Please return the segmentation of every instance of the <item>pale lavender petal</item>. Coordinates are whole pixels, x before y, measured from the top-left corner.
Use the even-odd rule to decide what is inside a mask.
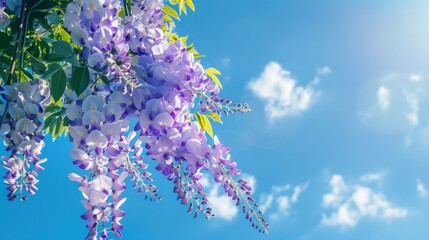
[[[101,131],[95,130],[94,129],[86,138],[86,142],[89,148],[95,149],[97,147],[102,148],[102,149],[107,147],[108,141],[106,137]]]
[[[155,117],[154,122],[159,125],[162,126],[170,127],[173,126],[174,122],[174,120],[172,116],[168,113],[166,112],[164,112],[159,114]]]
[[[16,129],[18,132],[30,134],[34,133],[34,132],[37,128],[35,124],[30,120],[26,118],[21,118],[23,119],[18,120],[16,124]]]
[[[91,110],[84,112],[84,113],[82,117],[82,123],[86,125],[99,125],[103,122],[105,122],[105,117],[103,113],[99,111],[95,110]]]

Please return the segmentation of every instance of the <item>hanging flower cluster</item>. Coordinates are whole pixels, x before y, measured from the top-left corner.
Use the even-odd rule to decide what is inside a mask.
[[[205,69],[195,58],[199,56],[191,46],[187,46],[185,41],[169,31],[174,23],[171,17],[177,17],[176,11],[159,0],[139,0],[129,1],[111,0],[76,0],[64,5],[64,28],[53,32],[50,37],[64,39],[52,43],[52,49],[43,50],[44,43],[37,43],[38,55],[43,67],[33,62],[27,67],[20,61],[19,78],[9,78],[1,94],[6,103],[1,122],[1,132],[11,156],[2,159],[7,172],[5,179],[9,191],[8,200],[14,200],[17,196],[26,200],[22,190],[34,195],[37,172],[44,169],[39,165],[47,159],[38,159],[43,145],[44,132],[48,131],[55,137],[66,131],[75,147],[70,151],[74,165],[81,169],[81,173],[69,173],[69,179],[77,182],[84,197],[83,204],[86,210],[80,217],[87,221],[88,234],[86,239],[107,239],[111,233],[121,237],[122,225],[120,221],[126,213],[119,208],[127,200],[121,196],[128,184],[155,200],[161,200],[152,181],[148,166],[154,162],[158,171],[174,184],[173,189],[181,203],[188,206],[188,213],[201,214],[210,219],[214,214],[208,204],[207,196],[200,181],[204,174],[209,174],[242,209],[247,219],[260,231],[265,233],[268,226],[252,197],[252,190],[245,180],[233,180],[241,171],[229,154],[229,148],[225,147],[212,132],[209,118],[219,122],[221,114],[250,111],[247,105],[235,104],[231,106],[231,101],[217,97],[222,86],[215,75],[219,73],[214,69]],[[62,5],[41,5],[30,7],[23,1],[21,7],[24,19],[16,19],[24,24],[32,10],[39,8],[48,12]],[[39,18],[40,26],[34,33],[42,36],[51,29]],[[33,80],[21,82],[26,73],[31,76],[41,75],[49,80]],[[15,55],[24,54],[25,40],[17,44]],[[185,1],[178,2],[180,12],[186,10]],[[7,13],[3,12],[5,0],[0,5],[0,17]],[[11,75],[15,70],[15,65],[10,64]],[[189,7],[193,8],[192,1],[186,1]],[[66,42],[67,33],[72,44]],[[61,27],[60,22],[50,24]]]
[[[44,114],[44,108],[51,103],[51,99],[48,82],[42,79],[29,82],[23,82],[5,86],[1,94],[3,98],[7,100],[8,104],[2,113],[7,112],[7,118],[5,114],[1,116],[3,123],[1,129],[1,137],[7,147],[6,150],[10,152],[10,156],[3,156],[2,161],[7,171],[6,175],[4,176],[5,182],[8,186],[7,190],[9,190],[8,199],[13,200],[18,196],[23,200],[28,199],[22,192],[24,189],[29,194],[34,195],[37,189],[36,185],[38,175],[36,171],[40,171],[44,170],[41,164],[47,161],[38,157],[45,144],[43,140],[45,135],[42,131],[43,124],[40,120]]]

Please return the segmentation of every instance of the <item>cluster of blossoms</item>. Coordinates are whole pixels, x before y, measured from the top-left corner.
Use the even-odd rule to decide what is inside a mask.
[[[131,59],[128,55],[129,50],[129,46],[125,39],[124,30],[122,23],[122,18],[117,15],[120,10],[121,4],[121,0],[82,0],[70,3],[67,7],[64,19],[65,26],[71,33],[71,38],[74,43],[83,47],[80,56],[82,60],[86,60],[89,66],[98,71],[103,71],[103,76],[108,76],[115,81],[130,81],[130,74],[129,70],[131,66]],[[127,72],[127,75],[122,73]]]
[[[89,232],[86,239],[107,239],[110,233],[121,236],[122,225],[120,221],[126,213],[119,208],[127,200],[121,196],[126,188],[126,182],[130,180],[133,187],[154,199],[160,199],[151,178],[146,157],[155,162],[155,169],[175,184],[173,189],[181,203],[188,206],[188,213],[203,214],[207,219],[214,216],[200,180],[204,174],[211,174],[214,181],[220,184],[237,205],[241,205],[246,216],[255,228],[265,232],[268,226],[253,199],[250,186],[243,179],[236,182],[233,178],[241,173],[226,147],[215,136],[212,144],[198,122],[194,120],[196,111],[228,114],[234,112],[245,112],[249,110],[247,105],[231,105],[231,101],[217,97],[221,89],[207,75],[203,67],[181,41],[173,41],[164,31],[167,24],[163,19],[163,0],[134,0],[126,17],[120,18],[121,0],[74,0],[66,8],[64,25],[71,34],[72,41],[80,47],[79,59],[91,68],[89,87],[80,96],[68,88],[61,100],[71,141],[75,144],[71,152],[73,164],[87,172],[81,174],[71,173],[68,178],[79,183],[79,189],[85,198],[82,202],[86,210],[80,217],[86,221]],[[14,200],[16,190],[20,186],[34,194],[35,172],[26,170],[31,163],[36,170],[40,170],[38,155],[43,144],[42,124],[43,111],[50,102],[49,88],[44,80],[29,83],[18,83],[4,90],[3,98],[11,105],[1,130],[12,156],[2,159],[8,171],[6,183],[10,185],[10,199]],[[109,82],[99,81],[100,76],[107,78]],[[21,94],[27,93],[26,98],[15,97]]]
[[[88,97],[75,99],[72,94],[68,94],[70,99],[64,99],[71,103],[65,105],[67,117],[70,121],[69,129],[70,133],[70,138],[76,147],[71,152],[75,165],[82,169],[91,172],[86,176],[82,177],[73,173],[69,175],[69,179],[80,182],[79,189],[87,199],[83,202],[87,211],[81,216],[84,220],[88,220],[87,228],[90,230],[87,239],[93,239],[97,237],[98,231],[102,233],[101,238],[106,240],[109,230],[121,237],[120,231],[123,227],[119,222],[125,213],[118,208],[126,201],[120,196],[125,189],[125,179],[130,176],[134,181],[134,187],[138,187],[157,196],[154,186],[145,183],[150,180],[150,175],[144,170],[148,167],[143,162],[141,142],[131,143],[137,134],[133,131],[129,131],[130,119],[132,108],[132,98],[119,91],[112,91],[101,86],[94,91],[89,89],[84,93]]]
[[[9,190],[8,199],[13,200],[18,196],[23,200],[27,199],[22,190],[24,190],[33,196],[38,188],[34,185],[38,182],[37,177],[38,175],[36,171],[43,171],[41,164],[47,160],[38,158],[44,145],[43,123],[40,121],[44,116],[44,109],[51,101],[51,99],[48,82],[40,79],[29,82],[16,83],[12,85],[5,86],[0,95],[8,102],[3,112],[1,130],[1,137],[7,147],[6,150],[10,153],[10,157],[2,156],[3,167],[7,169],[7,174],[4,176],[5,182],[8,186],[7,190]]]

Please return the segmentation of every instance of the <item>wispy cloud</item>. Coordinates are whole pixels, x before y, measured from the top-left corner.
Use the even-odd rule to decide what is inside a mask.
[[[412,74],[408,75],[393,73],[368,83],[361,91],[359,102],[360,114],[362,120],[368,127],[376,132],[386,134],[404,134],[405,140],[405,145],[409,147],[416,143],[422,143],[426,145],[429,139],[426,129],[429,129],[429,111],[427,110],[429,106],[429,93],[425,90],[429,88],[429,82],[422,76],[418,74]]]
[[[408,114],[406,116],[408,120],[412,126],[418,126],[420,121],[418,120],[420,119],[419,112],[419,103],[420,101],[417,95],[415,94],[408,94],[407,97],[408,103],[410,110]]]
[[[318,70],[318,76],[306,86],[299,86],[297,81],[288,70],[282,68],[281,64],[274,62],[269,62],[266,66],[264,71],[259,78],[248,83],[249,88],[257,98],[261,99],[265,104],[265,111],[269,122],[272,122],[279,118],[289,116],[298,115],[308,110],[320,94],[320,92],[314,88],[320,81],[320,76],[328,74],[332,71],[327,66]]]
[[[292,186],[288,184],[280,186],[273,186],[270,193],[265,193],[261,194],[260,203],[261,203],[260,207],[263,212],[269,212],[269,218],[272,220],[276,220],[282,217],[288,217],[291,207],[298,202],[300,195],[308,188],[309,184],[307,181],[306,183],[298,185],[292,188]]]
[[[369,173],[364,175],[360,177],[360,181],[367,183],[376,182],[381,182],[384,177],[384,172],[380,172],[376,173]]]
[[[224,57],[221,62],[222,66],[225,67],[229,67],[229,66],[231,62],[231,58],[227,57]]]
[[[417,185],[416,186],[418,193],[421,198],[426,198],[428,194],[427,190],[423,182],[419,179],[417,179],[416,182]]]
[[[298,202],[299,197],[303,191],[304,192],[306,190],[309,184],[307,181],[305,184],[296,186],[294,189],[293,194],[291,198],[291,202],[294,203]]]
[[[317,71],[317,75],[320,76],[328,75],[332,73],[332,71],[329,67],[325,66],[326,67],[319,68]]]
[[[228,221],[230,221],[234,219],[238,213],[238,210],[236,206],[234,201],[232,201],[230,197],[222,191],[221,187],[204,176],[201,181],[201,182],[208,194],[209,206],[213,209],[213,213],[216,214],[216,218],[222,219]],[[247,181],[252,188],[254,193],[256,187],[257,181],[255,177],[249,174],[242,174],[241,178]]]
[[[343,228],[350,228],[355,226],[364,218],[370,218],[388,221],[399,218],[405,218],[408,214],[408,210],[404,208],[396,207],[384,196],[384,194],[364,185],[369,180],[374,180],[381,181],[380,175],[369,174],[362,176],[359,184],[347,184],[341,175],[332,175],[330,182],[331,191],[323,196],[322,206],[332,211],[328,214],[324,213],[322,215],[322,224],[329,226],[333,226]]]
[[[411,74],[409,78],[410,81],[415,82],[420,82],[422,80],[422,76],[418,74]]]
[[[390,92],[386,87],[382,86],[378,88],[377,98],[379,107],[384,110],[388,109],[390,104]]]

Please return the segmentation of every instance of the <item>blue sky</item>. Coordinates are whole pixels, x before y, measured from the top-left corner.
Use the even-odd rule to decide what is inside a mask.
[[[190,238],[219,239],[316,240],[327,239],[421,240],[429,238],[429,197],[425,188],[429,185],[429,100],[427,91],[429,84],[429,3],[425,1],[371,0],[349,1],[269,0],[265,1],[223,0],[195,1],[197,11],[183,18],[176,30],[182,35],[189,35],[189,39],[205,57],[202,61],[205,66],[221,69],[224,88],[222,96],[236,101],[249,103],[253,109],[252,113],[227,117],[222,125],[213,126],[221,141],[232,148],[232,155],[250,179],[256,182],[255,197],[265,209],[271,224],[270,233],[264,237],[250,227],[241,214],[230,207],[219,192],[208,182],[213,203],[220,213],[217,218],[209,222],[186,215],[187,208],[175,201],[171,184],[161,176],[154,177],[164,199],[157,203],[151,203],[132,191],[127,191],[124,239],[186,239]],[[80,239],[86,234],[85,223],[79,216],[83,210],[76,184],[67,180],[67,174],[75,170],[69,153],[71,146],[67,139],[58,139],[52,144],[49,140],[43,154],[50,159],[45,165],[46,170],[41,174],[38,194],[25,202],[8,202],[5,197],[0,200],[0,227],[3,239]]]

